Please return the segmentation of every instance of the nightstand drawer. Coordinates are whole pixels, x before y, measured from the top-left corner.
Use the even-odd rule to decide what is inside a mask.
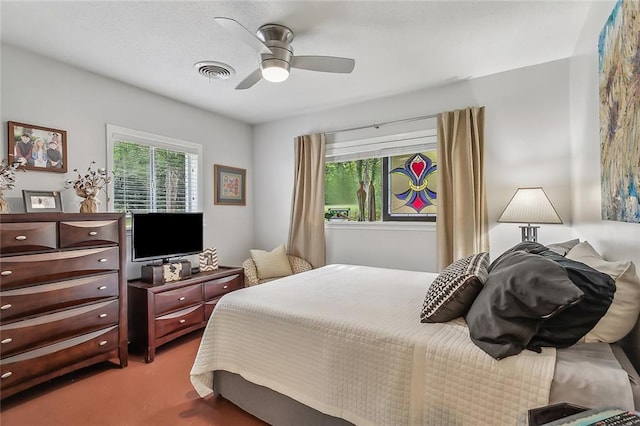
[[[18,352],[28,350],[37,346],[41,346],[89,332],[105,328],[118,322],[118,300],[89,305],[37,317],[0,326],[0,349],[3,358]]]
[[[25,223],[3,223],[0,232],[0,252],[4,255],[23,252],[53,250],[57,248],[57,235],[55,222],[29,222]]]
[[[118,349],[118,326],[98,331],[34,350],[0,360],[0,385],[3,392],[9,387],[20,383],[57,370],[92,357]]]
[[[198,303],[202,303],[202,288],[200,284],[190,286],[155,294],[155,312],[156,316],[173,311]]]
[[[238,274],[218,279],[208,281],[204,282],[204,294],[205,300],[209,300],[213,298],[218,297],[230,292],[238,289],[242,287],[242,282],[240,274]]]
[[[200,324],[204,321],[204,308],[202,304],[201,305],[195,306],[155,318],[155,328],[156,338],[158,338],[188,327]]]
[[[26,316],[49,312],[67,307],[118,296],[118,273],[111,273],[46,284],[4,291],[0,291],[0,318],[2,322],[22,316]]]
[[[61,279],[119,269],[119,249],[115,247],[103,248],[75,250],[43,254],[37,254],[3,257],[0,261],[0,273],[1,277],[0,288],[5,289],[34,284],[41,282],[49,282]]]
[[[66,248],[113,244],[117,244],[119,240],[119,230],[118,221],[113,220],[107,221],[87,221],[65,222],[60,222],[59,228],[60,240],[60,248]]]

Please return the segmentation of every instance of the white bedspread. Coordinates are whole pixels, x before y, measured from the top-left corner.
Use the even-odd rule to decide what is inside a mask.
[[[224,370],[239,374],[251,382],[268,387],[327,414],[343,418],[359,425],[503,425],[526,424],[527,409],[547,405],[555,361],[555,349],[546,348],[541,355],[527,351],[497,362],[473,344],[463,318],[444,324],[421,324],[419,313],[429,284],[437,274],[347,265],[330,265],[325,267],[225,295],[218,303],[204,334],[191,374],[192,385],[202,397],[213,392],[213,370]]]

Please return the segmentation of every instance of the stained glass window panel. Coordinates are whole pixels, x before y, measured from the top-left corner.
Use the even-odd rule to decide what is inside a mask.
[[[420,153],[400,155],[386,158],[384,172],[385,183],[384,198],[384,220],[435,221],[437,210],[437,187],[436,183],[437,165],[436,149]]]

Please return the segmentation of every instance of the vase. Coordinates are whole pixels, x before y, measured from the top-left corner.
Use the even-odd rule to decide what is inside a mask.
[[[3,191],[1,189],[0,191],[0,214],[4,213],[8,213],[10,209],[9,206],[8,202],[4,199]]]
[[[364,221],[365,219],[366,192],[364,188],[364,182],[360,180],[360,187],[357,191],[358,207],[359,207],[358,216],[358,221]]]
[[[375,190],[374,185],[372,179],[369,184],[368,191],[368,221],[376,221],[376,215],[375,194]]]
[[[88,197],[84,199],[80,205],[80,213],[97,213],[98,211],[98,201],[93,197]]]

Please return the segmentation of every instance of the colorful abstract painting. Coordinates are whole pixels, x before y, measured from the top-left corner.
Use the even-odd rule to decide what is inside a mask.
[[[640,2],[636,0],[618,0],[599,37],[598,47],[599,61],[599,74],[601,162],[602,218],[606,220],[640,223],[640,26]]]

